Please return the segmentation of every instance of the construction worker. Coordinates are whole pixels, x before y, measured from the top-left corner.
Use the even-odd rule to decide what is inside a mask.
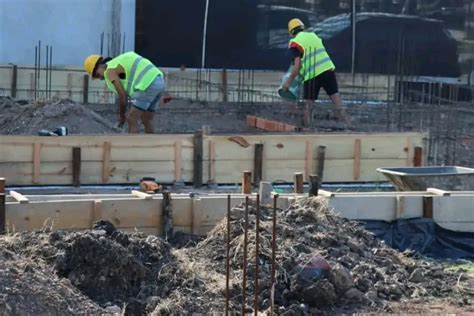
[[[342,101],[338,92],[338,86],[335,73],[335,66],[331,60],[320,38],[314,32],[304,32],[305,26],[301,20],[296,18],[289,21],[288,26],[288,30],[292,38],[289,43],[289,48],[293,62],[292,72],[282,87],[283,90],[287,91],[294,80],[299,76],[303,82],[305,106],[304,124],[308,126],[312,118],[312,109],[320,91],[321,87],[325,90],[335,106],[336,117],[349,125],[350,121],[342,106]]]
[[[142,57],[134,52],[127,52],[114,58],[105,58],[100,55],[91,55],[86,58],[84,62],[84,70],[95,79],[105,80],[108,89],[117,94],[119,98],[119,126],[123,126],[127,121],[129,133],[139,133],[139,121],[142,121],[146,133],[154,133],[153,117],[155,111],[159,105],[164,93],[166,87],[163,72],[155,66],[147,59]],[[132,105],[127,112],[127,98],[130,97]],[[165,104],[170,98],[163,98]]]

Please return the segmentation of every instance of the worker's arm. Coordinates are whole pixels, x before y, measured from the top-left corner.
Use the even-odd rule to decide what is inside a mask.
[[[295,57],[293,63],[293,67],[291,73],[289,77],[284,84],[283,87],[284,91],[285,89],[287,92],[291,84],[296,78],[299,74],[300,72],[301,62],[301,58],[299,57]]]
[[[109,80],[113,83],[119,97],[119,121],[121,125],[125,123],[126,118],[125,117],[127,101],[127,96],[123,86],[120,80],[118,69],[110,69],[106,72],[106,76],[108,76]]]

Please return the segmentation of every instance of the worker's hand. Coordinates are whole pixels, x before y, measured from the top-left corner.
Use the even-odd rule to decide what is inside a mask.
[[[289,87],[291,83],[285,82],[282,87],[283,91],[289,92],[287,91],[289,91]]]
[[[161,101],[164,105],[165,104],[171,101],[172,99],[172,97],[168,94],[165,95],[161,97]]]

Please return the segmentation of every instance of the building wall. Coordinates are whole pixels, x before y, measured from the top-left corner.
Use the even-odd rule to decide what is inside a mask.
[[[82,65],[85,55],[100,52],[101,33],[110,34],[114,33],[121,34],[126,33],[125,50],[134,50],[135,18],[135,0],[1,0],[0,9],[0,63],[8,63],[30,65],[35,63],[35,47],[40,39],[42,48],[41,57],[41,64],[45,64],[45,45],[51,45],[53,50],[53,62],[54,66],[63,65]],[[104,48],[107,44],[107,35],[105,35]],[[107,49],[103,49],[106,54]]]

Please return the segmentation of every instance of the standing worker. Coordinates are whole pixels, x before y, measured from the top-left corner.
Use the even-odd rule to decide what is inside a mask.
[[[336,117],[349,125],[350,120],[342,105],[342,101],[338,92],[338,86],[335,73],[335,66],[331,60],[320,38],[314,32],[305,32],[303,22],[299,19],[291,19],[288,24],[289,33],[292,38],[289,43],[289,48],[293,62],[292,72],[282,87],[283,90],[287,91],[294,80],[300,75],[303,82],[305,106],[304,124],[308,126],[311,120],[313,105],[318,96],[321,87],[325,90],[335,106]]]
[[[147,59],[142,57],[134,52],[126,52],[114,58],[104,58],[100,55],[91,55],[86,58],[84,62],[84,70],[95,79],[105,80],[108,89],[117,94],[119,98],[119,126],[123,126],[127,121],[129,133],[139,133],[139,121],[141,120],[144,126],[145,133],[154,133],[153,117],[155,111],[158,107],[164,91],[166,87],[163,72],[154,65]],[[132,105],[127,112],[127,98],[130,97]],[[170,98],[163,98],[165,104]]]

